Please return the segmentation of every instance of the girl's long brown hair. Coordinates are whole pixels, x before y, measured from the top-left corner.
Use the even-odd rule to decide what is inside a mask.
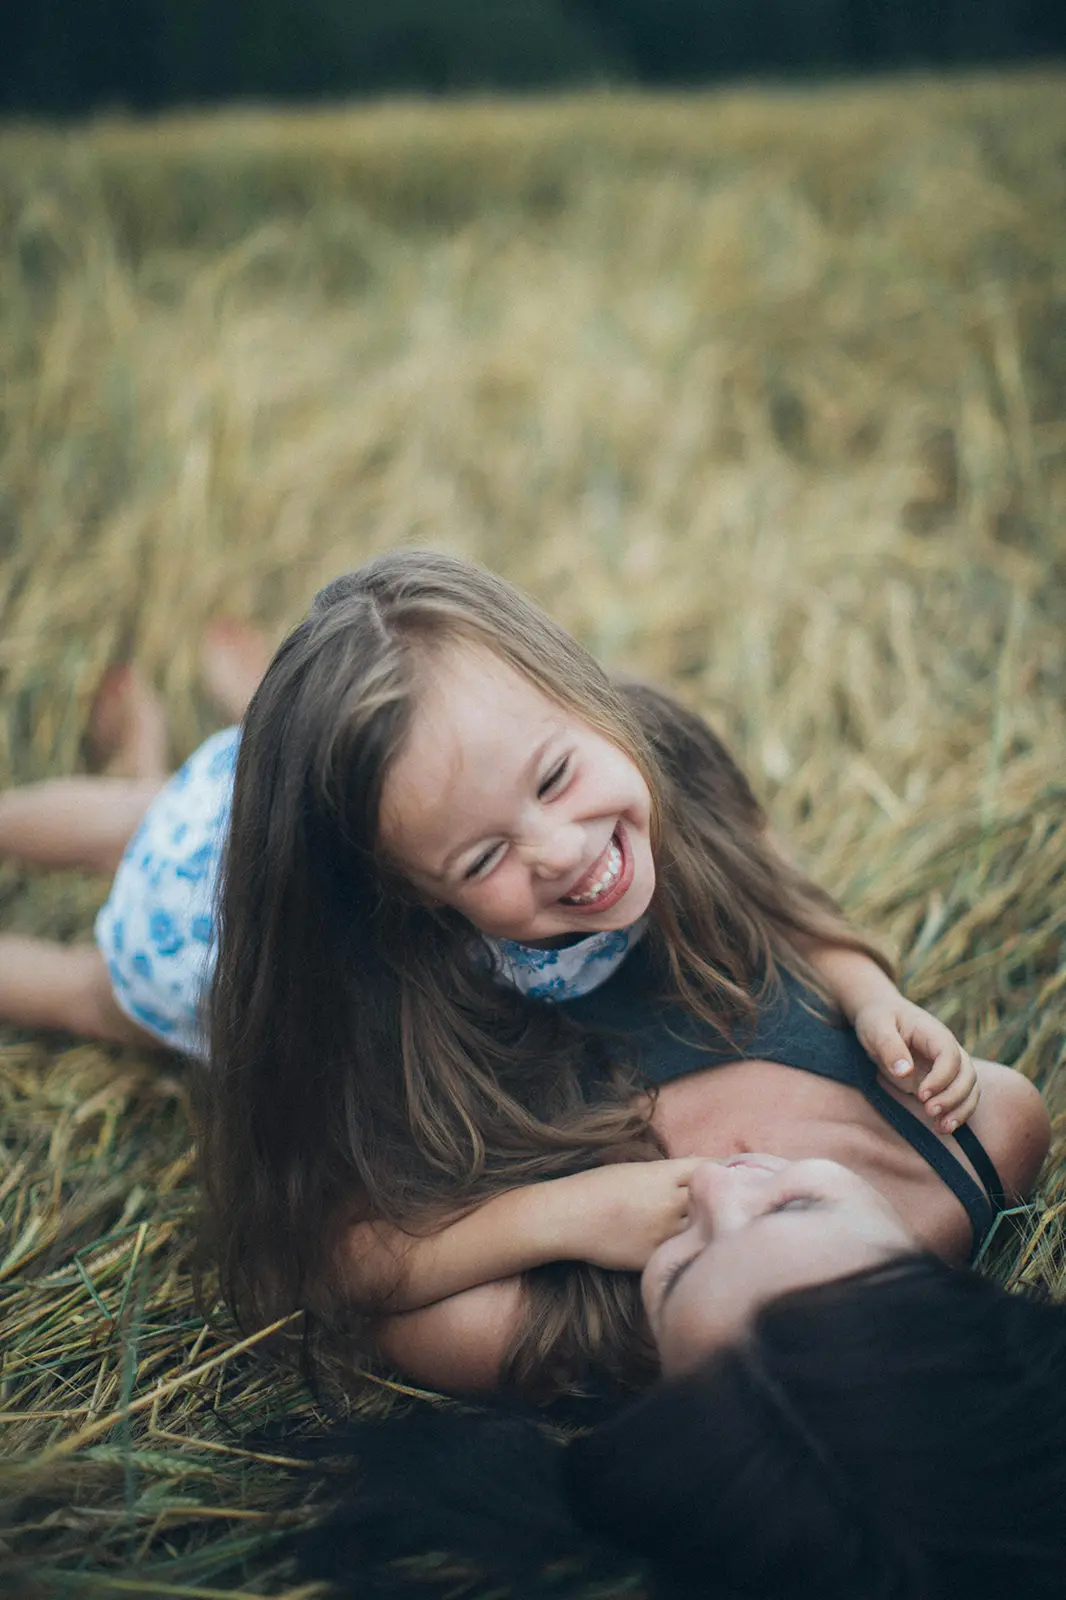
[[[602,1163],[662,1154],[625,1065],[608,1071],[599,1046],[559,1011],[500,986],[476,955],[477,937],[459,914],[426,906],[399,880],[378,846],[379,805],[385,777],[403,746],[424,677],[442,647],[461,642],[486,648],[633,757],[652,789],[657,878],[649,935],[665,992],[719,1028],[752,1014],[753,992],[783,964],[810,980],[801,952],[806,939],[829,940],[878,955],[851,930],[832,902],[779,857],[767,840],[764,814],[728,753],[704,723],[661,692],[614,683],[575,640],[507,582],[469,563],[434,553],[398,551],[329,584],[276,654],[246,714],[236,771],[231,827],[220,894],[218,959],[208,1007],[212,1063],[199,1082],[199,1145],[208,1250],[218,1265],[222,1290],[241,1324],[258,1326],[313,1303],[319,1325],[370,1350],[376,1305],[353,1306],[336,1279],[337,1234],[346,1219],[377,1218],[416,1232],[505,1189]],[[590,1363],[621,1383],[642,1381],[652,1362],[633,1277],[570,1262],[528,1275],[528,1314],[509,1359],[511,1376],[528,1389],[561,1389]]]

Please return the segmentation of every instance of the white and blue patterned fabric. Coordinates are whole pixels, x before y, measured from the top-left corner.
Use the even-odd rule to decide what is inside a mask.
[[[485,939],[491,951],[497,977],[511,984],[528,997],[559,1002],[571,1000],[592,992],[609,978],[644,935],[648,919],[643,918],[628,927],[596,933],[567,946],[547,950],[507,940]]]
[[[204,1059],[207,1051],[199,1016],[200,1001],[213,970],[216,956],[215,899],[223,849],[228,830],[239,729],[233,726],[214,735],[171,778],[151,804],[120,863],[108,899],[95,920],[95,939],[106,961],[117,1005],[135,1022],[173,1049]]]
[[[127,848],[95,927],[96,942],[106,961],[117,1005],[138,1025],[177,1051],[204,1059],[207,1051],[200,1015],[202,997],[211,978],[217,954],[215,906],[221,861],[230,819],[233,780],[240,730],[232,726],[213,736],[197,750],[156,796]],[[542,949],[504,940],[484,939],[496,976],[532,998],[564,1001],[590,992],[609,978],[644,933],[646,918],[627,928],[597,933],[561,949]]]

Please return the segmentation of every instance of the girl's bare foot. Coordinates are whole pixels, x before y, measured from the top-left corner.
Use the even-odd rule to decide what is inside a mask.
[[[96,696],[90,713],[87,736],[90,756],[97,768],[108,775],[143,780],[163,780],[169,772],[167,724],[162,702],[131,663],[124,663],[107,671]]]
[[[230,618],[218,618],[205,631],[201,655],[201,679],[206,693],[224,714],[237,722],[242,718],[249,702],[264,674],[271,658],[271,651],[264,637],[252,625]]]

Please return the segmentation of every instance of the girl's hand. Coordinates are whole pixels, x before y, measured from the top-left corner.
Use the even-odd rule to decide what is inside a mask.
[[[613,1270],[641,1272],[655,1248],[685,1227],[688,1219],[688,1182],[702,1158],[694,1158],[615,1163],[556,1180],[558,1187],[568,1186],[567,1205],[569,1244],[565,1255]]]
[[[946,1026],[928,1012],[899,996],[894,1003],[875,1002],[862,1007],[853,1018],[854,1029],[867,1052],[890,1082],[919,1099],[928,1117],[942,1134],[951,1134],[972,1116],[981,1095],[972,1059]]]

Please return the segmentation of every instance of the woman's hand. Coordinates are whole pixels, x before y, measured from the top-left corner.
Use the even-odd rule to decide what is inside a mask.
[[[565,1188],[568,1220],[566,1256],[613,1270],[641,1272],[651,1254],[661,1243],[683,1229],[688,1221],[688,1182],[701,1157],[679,1159],[626,1162],[602,1166],[555,1181],[561,1199]]]
[[[981,1095],[972,1059],[944,1024],[920,1007],[898,995],[893,1002],[875,1001],[860,1008],[853,1017],[853,1025],[863,1047],[888,1079],[898,1087],[918,1098],[931,1121],[944,1134],[952,1133],[972,1116]]]

